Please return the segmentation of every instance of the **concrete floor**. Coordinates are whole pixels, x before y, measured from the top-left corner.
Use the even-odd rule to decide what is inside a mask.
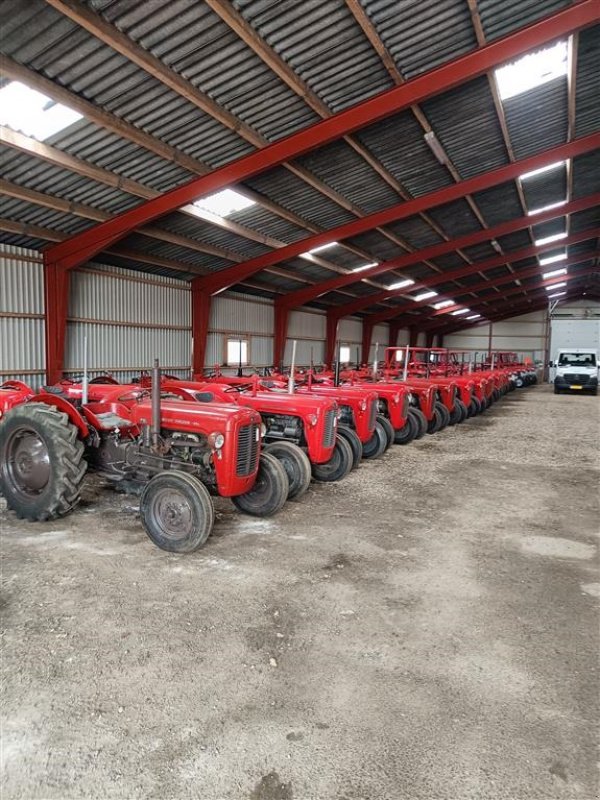
[[[217,528],[207,547],[192,557],[170,556],[152,547],[137,520],[134,501],[90,483],[82,508],[68,518],[43,526],[19,523],[2,508],[4,657],[2,798],[248,798],[254,800],[533,798],[596,798],[598,786],[595,722],[598,718],[598,577],[600,398],[554,396],[547,386],[513,393],[485,415],[404,448],[394,447],[380,462],[366,463],[341,484],[313,486],[306,497],[270,522],[243,518],[222,500]]]

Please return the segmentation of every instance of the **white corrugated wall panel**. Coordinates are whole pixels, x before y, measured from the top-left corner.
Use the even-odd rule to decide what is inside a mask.
[[[304,311],[292,311],[289,316],[288,327],[288,338],[293,339],[322,339],[324,342],[326,335],[326,317],[325,313],[316,313]]]
[[[408,329],[404,328],[398,331],[397,340],[396,344],[399,346],[405,346],[409,344],[409,338],[410,334]]]
[[[343,344],[360,343],[362,342],[362,324],[361,320],[352,318],[346,318],[341,320],[338,330],[338,338]]]
[[[320,364],[323,362],[325,350],[325,342],[318,340],[309,341],[297,338],[296,361],[296,366],[310,366],[311,360],[316,364]],[[284,364],[287,366],[291,364],[293,340],[288,339],[286,343],[284,358]]]
[[[264,302],[243,294],[219,296],[214,297],[211,305],[210,330],[248,334],[252,333],[261,334],[273,334],[274,320],[273,304],[269,301]]]
[[[24,381],[36,388],[43,382],[43,373],[45,369],[45,340],[43,268],[40,262],[27,259],[40,259],[40,254],[36,251],[2,244],[2,255],[0,259],[0,382],[10,379]]]
[[[379,343],[380,346],[387,347],[388,345],[389,334],[389,330],[388,326],[384,324],[380,324],[373,327],[372,339],[373,343]]]
[[[252,336],[250,342],[250,355],[253,366],[271,366],[273,363],[273,336]]]

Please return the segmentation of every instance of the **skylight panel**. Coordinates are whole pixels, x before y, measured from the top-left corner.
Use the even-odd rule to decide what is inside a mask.
[[[563,292],[559,292],[549,295],[548,294],[548,299],[552,299],[566,295],[566,291],[561,291]]]
[[[427,291],[417,295],[413,298],[415,302],[420,302],[431,298],[437,296],[438,293],[432,290],[433,291]]]
[[[542,278],[547,279],[561,275],[567,274],[567,268],[556,269],[548,272],[543,273]]]
[[[434,304],[433,307],[437,310],[454,305],[456,303],[452,300],[447,299],[449,300],[443,300]]]
[[[561,254],[558,254],[553,256],[549,256],[544,258],[539,258],[539,265],[544,266],[564,260],[566,260],[567,256],[566,252]]]
[[[318,253],[339,245],[337,241],[333,241],[316,247],[311,249],[300,255],[300,257],[304,258],[308,258],[308,260],[311,260],[311,256]]]
[[[527,180],[540,175],[557,169],[561,167],[566,164],[566,161],[562,161],[554,162],[553,163],[529,172],[525,173],[520,176],[521,181]]]
[[[192,205],[196,207],[220,218],[225,218],[235,213],[251,206],[255,205],[255,201],[248,198],[233,189],[225,189],[214,194],[196,200]]]
[[[526,213],[529,215],[534,215],[566,205],[567,201],[566,199],[560,201],[554,202],[544,206],[531,210]]]
[[[405,279],[400,281],[399,281],[388,286],[388,290],[396,290],[410,286],[414,285],[415,281],[411,279]]]
[[[0,89],[0,124],[5,125],[15,131],[19,131],[38,140],[43,141],[81,119],[82,115],[64,105],[55,102],[42,93],[32,89],[18,81],[12,81]]]
[[[563,232],[551,235],[533,241],[536,246],[541,246],[557,241],[561,240],[567,237],[567,232]]]
[[[495,75],[501,100],[506,100],[554,80],[567,74],[568,52],[568,45],[567,40],[563,40],[550,47],[545,48],[529,53],[515,61],[495,70]]]
[[[352,272],[360,272],[365,270],[379,265],[379,262],[372,262],[356,267],[352,269]]]
[[[470,313],[470,309],[466,308],[457,310],[451,312],[451,315],[457,316],[465,314]]]
[[[481,314],[474,314],[467,317],[465,318],[468,320],[472,320],[477,319],[481,317]]]
[[[559,282],[545,287],[547,291],[553,291],[556,289],[561,288],[567,285],[567,282]]]

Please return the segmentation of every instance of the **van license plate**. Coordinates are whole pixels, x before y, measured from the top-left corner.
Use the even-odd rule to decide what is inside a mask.
[[[582,388],[582,386],[580,385],[572,385],[569,387],[573,390],[581,390]]]

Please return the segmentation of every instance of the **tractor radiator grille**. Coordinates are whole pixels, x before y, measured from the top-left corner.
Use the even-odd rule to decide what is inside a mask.
[[[237,476],[246,476],[251,474],[256,468],[259,446],[258,440],[259,436],[258,431],[260,430],[256,424],[251,424],[240,427],[238,434],[238,442],[236,468],[236,472]]]
[[[577,385],[581,385],[585,384],[589,382],[589,375],[585,374],[582,375],[573,373],[567,373],[563,376],[567,381]]]
[[[334,444],[335,436],[335,418],[337,413],[335,409],[331,409],[326,412],[325,418],[323,440],[323,447],[330,447]]]
[[[378,412],[378,404],[377,400],[373,400],[370,407],[369,412],[369,430],[374,429],[377,416]]]

